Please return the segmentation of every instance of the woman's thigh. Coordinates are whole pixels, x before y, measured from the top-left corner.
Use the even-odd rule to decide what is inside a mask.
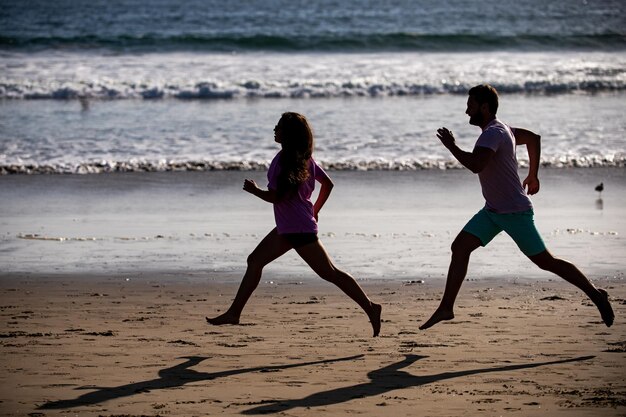
[[[267,234],[248,257],[248,263],[254,263],[255,265],[264,266],[270,263],[292,249],[292,246],[287,239],[277,233],[276,227]]]
[[[325,278],[329,277],[335,273],[336,269],[324,247],[321,242],[318,240],[314,242],[298,248],[296,250],[298,254],[320,277]]]

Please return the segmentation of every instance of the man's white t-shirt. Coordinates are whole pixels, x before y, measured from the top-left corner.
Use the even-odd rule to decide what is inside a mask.
[[[525,211],[532,209],[532,204],[521,183],[518,173],[518,165],[515,150],[515,138],[512,129],[497,119],[493,119],[485,128],[477,140],[475,147],[484,147],[490,149],[495,153],[485,168],[478,174],[487,209],[497,213],[513,213]]]

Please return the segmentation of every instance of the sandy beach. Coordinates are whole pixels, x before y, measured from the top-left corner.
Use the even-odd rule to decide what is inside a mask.
[[[505,235],[476,253],[456,307],[457,318],[424,332],[417,329],[440,301],[453,236],[482,203],[476,177],[463,171],[383,172],[332,172],[337,187],[322,215],[320,237],[338,265],[355,276],[372,299],[384,305],[381,337],[373,338],[366,316],[333,286],[320,280],[292,253],[266,268],[261,285],[249,303],[239,326],[211,327],[204,319],[226,309],[235,293],[249,252],[272,225],[271,207],[248,197],[239,187],[246,176],[262,183],[265,172],[229,172],[70,176],[0,176],[1,213],[0,336],[0,414],[10,416],[196,416],[272,414],[288,416],[346,415],[443,416],[509,415],[514,416],[622,416],[626,414],[625,298],[626,175],[623,169],[543,170],[543,191],[534,198],[537,224],[552,252],[577,264],[597,286],[608,289],[617,318],[611,328],[604,327],[595,308],[576,289],[531,265]],[[606,185],[602,197],[592,190],[602,180]]]
[[[626,24],[626,1],[501,0],[497,2],[398,0],[387,2],[253,0],[236,2],[119,0],[115,1],[4,1],[0,10],[0,417],[186,417],[259,415],[327,417],[626,416]],[[478,180],[436,137],[439,128],[452,130],[460,148],[470,152],[480,134],[466,92],[484,82],[496,88],[500,96],[497,117],[504,123],[541,134],[540,192],[532,197],[536,226],[552,255],[574,263],[596,286],[607,289],[615,312],[615,323],[607,329],[595,307],[577,289],[533,264],[504,233],[472,254],[467,277],[456,302],[455,319],[419,331],[436,308],[444,290],[453,240],[471,217],[485,205]],[[332,285],[319,279],[293,250],[268,266],[238,325],[210,326],[205,318],[218,316],[230,306],[246,268],[247,257],[275,225],[272,205],[241,190],[246,178],[266,187],[268,166],[290,135],[274,132],[284,111],[305,114],[314,132],[314,159],[329,172],[335,187],[319,216],[319,237],[336,266],[352,275],[374,302],[382,304],[382,328],[378,338],[362,309]],[[518,145],[516,153],[522,181],[528,174],[528,148]]]
[[[609,290],[617,318],[613,328],[603,326],[596,311],[579,292],[561,282],[541,281],[472,280],[465,284],[458,303],[456,319],[423,332],[417,328],[436,305],[444,282],[410,284],[399,280],[363,282],[364,290],[384,307],[382,335],[374,339],[365,315],[331,285],[311,280],[304,282],[262,283],[244,313],[240,326],[209,327],[203,318],[225,308],[237,287],[232,283],[207,283],[194,279],[140,276],[96,276],[18,277],[0,280],[2,325],[0,347],[2,354],[0,409],[6,416],[153,416],[278,415],[291,416],[344,415],[449,416],[500,415],[521,416],[621,416],[626,412],[625,351],[626,335],[622,321],[626,310],[626,293],[622,279],[595,282]]]

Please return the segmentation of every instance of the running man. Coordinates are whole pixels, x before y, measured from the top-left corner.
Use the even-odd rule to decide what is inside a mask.
[[[472,152],[463,151],[456,144],[452,132],[445,127],[438,130],[437,136],[443,144],[462,165],[478,175],[486,204],[464,227],[451,245],[452,253],[444,294],[439,306],[430,318],[419,329],[426,330],[441,321],[454,319],[454,303],[466,275],[471,253],[481,246],[486,246],[500,231],[505,231],[515,242],[523,253],[541,269],[552,272],[583,291],[597,307],[606,326],[610,328],[615,317],[606,291],[595,287],[576,266],[564,260],[556,258],[548,251],[534,224],[532,204],[528,196],[537,193],[540,187],[538,172],[540,157],[540,136],[528,130],[509,127],[496,118],[498,106],[498,93],[492,86],[484,84],[470,88],[466,111],[470,124],[480,127],[482,131]],[[526,145],[529,157],[529,174],[522,183],[519,177],[515,149],[516,145]]]

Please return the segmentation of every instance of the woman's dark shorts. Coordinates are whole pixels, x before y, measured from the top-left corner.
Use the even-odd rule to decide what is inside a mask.
[[[281,234],[281,236],[285,237],[295,250],[296,249],[302,247],[311,243],[318,241],[318,237],[316,233],[287,233],[285,234]]]

